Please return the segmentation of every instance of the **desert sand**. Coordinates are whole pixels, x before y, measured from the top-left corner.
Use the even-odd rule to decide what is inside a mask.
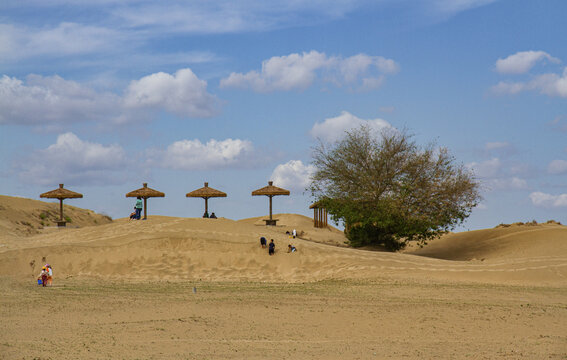
[[[310,218],[293,214],[276,214],[279,226],[266,228],[261,217],[241,220],[151,216],[145,221],[114,220],[84,209],[65,206],[74,225],[60,230],[39,217],[42,212],[55,204],[0,195],[0,284],[3,294],[0,301],[0,359],[305,359],[434,359],[567,359],[567,227],[559,224],[516,225],[447,235],[421,248],[413,247],[400,254],[348,248],[344,234],[335,228],[315,229]],[[35,279],[45,261],[54,268],[54,287],[41,288]],[[260,235],[276,242],[276,255],[270,256],[259,245]],[[298,253],[286,253],[288,243],[297,247]],[[299,235],[295,240],[285,233],[295,228]]]

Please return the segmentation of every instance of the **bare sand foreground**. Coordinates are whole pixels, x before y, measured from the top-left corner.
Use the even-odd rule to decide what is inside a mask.
[[[448,235],[421,249],[395,254],[346,248],[341,231],[314,229],[309,218],[291,214],[278,214],[281,226],[265,228],[259,218],[242,220],[186,218],[151,216],[145,222],[119,219],[105,225],[86,209],[84,224],[76,228],[59,229],[37,225],[31,235],[20,222],[31,223],[38,215],[30,200],[0,196],[0,210],[18,217],[4,216],[0,238],[0,329],[0,359],[327,359],[567,359],[567,227],[555,224],[513,226]],[[46,289],[33,284],[43,262],[52,263],[55,274],[54,286]],[[277,252],[272,258],[259,245],[259,236],[275,239]],[[296,227],[302,238],[291,239],[284,233]],[[284,250],[290,242],[299,250],[291,255]]]

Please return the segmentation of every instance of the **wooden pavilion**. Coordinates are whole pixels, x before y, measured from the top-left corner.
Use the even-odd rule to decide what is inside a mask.
[[[321,206],[319,202],[314,202],[316,203],[312,204],[309,208],[314,210],[314,227],[317,228],[325,228],[328,226],[328,222],[327,218],[328,218],[327,210]]]

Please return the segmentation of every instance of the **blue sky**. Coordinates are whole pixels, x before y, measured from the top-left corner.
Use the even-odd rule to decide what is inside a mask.
[[[209,200],[209,206],[217,215],[235,219],[267,215],[268,198],[251,196],[251,192],[273,180],[275,185],[291,190],[291,196],[274,198],[274,211],[312,215],[308,208],[312,200],[305,190],[311,171],[311,151],[319,139],[333,141],[350,128],[364,124],[380,129],[386,127],[408,129],[422,145],[434,141],[450,150],[458,162],[472,169],[482,183],[483,200],[460,230],[486,228],[510,222],[553,219],[567,223],[567,50],[565,44],[567,3],[561,0],[476,0],[194,1],[108,0],[86,3],[67,0],[0,2],[0,179],[3,194],[38,199],[40,193],[56,188],[59,183],[84,194],[84,198],[65,202],[120,218],[128,215],[134,203],[124,195],[146,183],[167,194],[165,198],[149,200],[149,214],[194,217],[202,215],[204,201],[184,196],[205,183],[228,194],[227,198]]]

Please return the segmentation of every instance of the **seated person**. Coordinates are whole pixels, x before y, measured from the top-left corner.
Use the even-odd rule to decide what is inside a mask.
[[[209,218],[209,215],[207,211],[203,214],[203,218]]]
[[[214,219],[218,218],[217,217],[213,211],[210,216],[210,218]]]
[[[288,246],[288,253],[296,252],[296,249],[294,245],[293,247],[290,243]]]

